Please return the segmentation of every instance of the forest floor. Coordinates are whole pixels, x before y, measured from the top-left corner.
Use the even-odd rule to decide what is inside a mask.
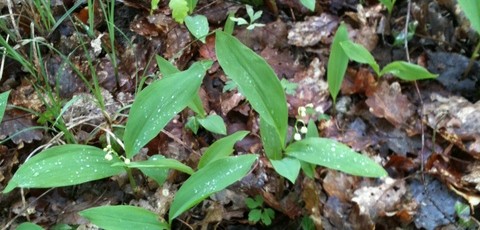
[[[293,128],[299,107],[310,104],[327,119],[317,119],[316,123],[320,136],[337,140],[381,164],[389,173],[389,178],[373,179],[353,176],[318,166],[313,179],[301,174],[294,184],[282,179],[263,155],[257,115],[236,89],[224,92],[228,80],[216,61],[204,78],[200,94],[207,113],[215,113],[223,117],[228,134],[247,129],[251,133],[235,145],[235,153],[259,153],[261,157],[252,172],[240,181],[207,199],[184,214],[173,225],[174,229],[412,229],[476,229],[480,227],[474,216],[480,197],[480,107],[480,62],[475,62],[469,67],[470,58],[479,39],[454,0],[398,0],[391,14],[377,0],[318,0],[314,13],[302,6],[299,1],[278,0],[273,4],[254,6],[255,11],[263,10],[262,16],[257,22],[266,25],[249,30],[244,26],[235,26],[234,35],[268,62],[280,79],[290,82],[287,97],[290,123]],[[72,0],[52,1],[53,15],[58,18],[73,6],[77,7],[71,14],[73,20],[66,20],[52,31],[30,28],[30,20],[38,18],[28,5],[21,1],[12,1],[13,7],[2,1],[2,24],[9,25],[11,15],[17,23],[19,37],[29,38],[33,35],[58,50],[40,49],[43,59],[35,66],[44,68],[48,76],[43,79],[32,77],[19,62],[6,56],[0,80],[0,92],[11,90],[7,108],[0,128],[0,190],[4,188],[22,163],[31,155],[48,146],[68,142],[52,124],[46,100],[41,97],[51,89],[64,105],[77,94],[83,98],[72,103],[62,117],[72,133],[75,142],[104,148],[104,133],[93,128],[108,123],[85,83],[64,61],[65,56],[87,76],[96,71],[109,116],[134,101],[138,80],[150,76],[158,76],[155,54],[170,60],[181,70],[188,68],[194,60],[215,59],[215,38],[213,33],[203,43],[193,38],[185,26],[173,21],[167,1],[161,1],[158,9],[150,12],[150,1],[122,0],[115,4],[114,23],[118,29],[113,47],[110,42],[105,17],[100,8],[90,9],[94,17],[93,37],[80,24],[88,22],[88,8]],[[48,229],[90,229],[94,227],[77,213],[88,208],[110,204],[126,204],[140,206],[164,216],[175,193],[187,176],[172,171],[162,186],[135,171],[134,176],[140,189],[134,193],[125,175],[73,186],[50,189],[26,189],[0,195],[0,225],[10,229],[27,220]],[[380,78],[367,66],[351,62],[335,104],[331,99],[326,78],[327,67],[332,39],[341,21],[346,24],[350,39],[369,49],[381,67],[397,59],[418,64],[439,75],[438,79],[409,82],[388,75]],[[198,156],[191,151],[201,152],[222,136],[200,129],[196,135],[184,127],[193,112],[186,109],[143,149],[140,158],[159,153],[192,166],[198,164]],[[236,17],[248,18],[243,2],[219,0],[200,0],[194,13],[207,16],[211,31],[223,27],[229,12],[235,12]],[[249,222],[245,198],[262,196],[264,207],[274,209],[275,215],[270,225]],[[91,60],[87,60],[83,49],[78,48],[81,42],[91,45]],[[110,122],[116,125],[125,125],[126,118],[121,116]],[[108,50],[115,50],[117,69],[108,54]],[[27,56],[32,56],[27,45],[19,49]],[[99,42],[104,46],[98,50],[93,50]],[[10,44],[21,44],[19,39]],[[165,196],[165,188],[171,195]]]

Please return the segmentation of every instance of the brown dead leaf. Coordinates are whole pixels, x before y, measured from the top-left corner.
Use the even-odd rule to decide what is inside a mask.
[[[349,95],[357,93],[365,93],[365,95],[370,96],[372,95],[376,88],[377,83],[375,77],[368,68],[361,68],[357,70],[348,67],[346,75],[341,87],[341,91],[343,95]]]
[[[18,145],[25,143],[31,143],[35,140],[40,140],[43,138],[43,134],[42,130],[36,129],[30,129],[37,125],[36,122],[32,120],[31,115],[19,110],[7,110],[4,115],[3,120],[0,125],[0,140],[4,140],[8,135],[14,143]]]
[[[370,112],[376,116],[380,118],[384,118],[388,121],[395,126],[399,126],[405,124],[407,120],[413,113],[413,106],[408,99],[407,96],[403,95],[401,91],[401,87],[399,83],[395,82],[390,85],[384,81],[378,85],[376,91],[366,100],[366,104],[370,107]]]
[[[260,54],[268,63],[274,70],[278,77],[290,79],[294,77],[295,73],[301,70],[300,67],[293,57],[287,49],[283,50],[279,50],[275,48],[271,48],[270,46],[266,46]]]
[[[398,211],[398,204],[402,202],[405,195],[407,191],[405,185],[405,180],[395,180],[388,177],[381,185],[377,186],[366,186],[355,190],[352,200],[354,202],[359,206],[361,214],[367,214],[370,218],[374,219],[381,216],[385,216],[387,212]]]
[[[321,42],[324,44],[328,44],[331,42],[329,37],[333,34],[339,23],[338,18],[332,15],[326,13],[322,13],[319,17],[306,17],[306,21],[300,22],[295,23],[292,29],[289,30],[288,35],[288,44],[303,47],[309,46],[313,46]]]
[[[323,186],[328,196],[333,196],[338,198],[342,202],[346,202],[350,201],[353,195],[354,190],[356,186],[359,181],[357,177],[353,177],[343,173],[333,170],[329,170],[326,176],[323,180]]]

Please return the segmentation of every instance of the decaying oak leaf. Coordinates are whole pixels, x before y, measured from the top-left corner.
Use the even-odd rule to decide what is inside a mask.
[[[370,112],[376,116],[380,118],[384,118],[388,121],[395,126],[399,126],[405,124],[408,118],[413,115],[413,106],[405,95],[402,94],[400,84],[397,82],[393,82],[390,86],[387,82],[383,81],[377,87],[376,91],[366,100],[366,104],[370,107]]]

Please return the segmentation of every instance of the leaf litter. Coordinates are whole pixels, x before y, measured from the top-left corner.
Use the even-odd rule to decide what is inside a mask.
[[[331,41],[341,18],[347,25],[350,37],[370,50],[382,66],[392,60],[406,59],[403,47],[392,46],[396,37],[405,27],[406,2],[397,2],[391,16],[377,1],[367,1],[360,7],[357,1],[316,2],[316,12],[309,12],[295,1],[280,1],[260,9],[265,11],[261,20],[266,26],[249,31],[241,27],[235,29],[234,35],[268,61],[280,78],[298,84],[295,94],[287,96],[289,117],[292,122],[297,118],[298,108],[312,103],[317,114],[308,118],[315,119],[321,136],[336,139],[382,163],[393,178],[378,180],[358,178],[320,167],[315,168],[314,179],[301,175],[295,184],[282,181],[262,156],[255,170],[229,189],[216,194],[185,214],[190,225],[204,228],[248,225],[248,210],[242,202],[245,197],[263,196],[266,205],[278,213],[272,225],[299,227],[301,216],[308,216],[317,228],[348,228],[352,229],[405,227],[431,229],[459,226],[454,208],[456,202],[478,204],[479,183],[478,179],[480,143],[477,125],[478,108],[477,104],[478,62],[467,77],[461,77],[478,37],[471,31],[465,18],[457,9],[454,1],[412,2],[411,17],[418,23],[416,34],[409,43],[412,58],[441,76],[436,80],[418,82],[419,96],[413,83],[395,81],[388,76],[378,79],[367,66],[350,64],[337,105],[333,105],[329,95],[325,75]],[[102,50],[91,55],[95,72],[98,76],[110,117],[122,107],[132,102],[138,77],[156,73],[154,55],[159,54],[173,62],[180,69],[186,69],[194,60],[215,58],[213,35],[206,38],[206,45],[195,41],[184,26],[174,22],[165,3],[159,3],[159,9],[150,14],[148,1],[119,1],[116,6],[115,23],[125,36],[118,36],[113,48],[110,44],[105,28],[106,22],[97,5],[95,11],[95,36],[89,37],[79,25],[65,21],[49,41],[66,55],[71,53],[69,66],[55,53],[46,54],[47,84],[53,87],[66,102],[76,95],[82,97],[64,115],[65,120],[70,121],[84,117],[95,118],[94,125],[105,124],[100,110],[90,102],[93,96],[86,92],[84,82],[78,77],[81,72],[90,82],[92,73],[82,49],[74,49],[84,42],[88,44],[95,39],[103,45]],[[132,204],[163,214],[167,212],[173,195],[187,177],[171,170],[162,186],[135,173],[142,194],[135,197],[123,174],[113,179],[79,185],[77,190],[70,187],[57,188],[43,197],[38,196],[43,190],[33,189],[25,192],[26,203],[35,212],[28,214],[29,219],[48,228],[58,223],[88,226],[76,213],[87,208],[109,204]],[[234,146],[237,153],[260,153],[262,148],[258,133],[258,116],[237,90],[221,92],[228,80],[215,63],[203,81],[201,97],[207,113],[221,114],[229,134],[247,129],[252,133]],[[51,133],[41,130],[19,131],[39,125],[37,116],[15,109],[8,108],[0,129],[0,138],[12,138],[0,146],[0,182],[4,188],[18,167],[35,148],[51,139]],[[193,168],[198,164],[198,152],[221,137],[201,129],[194,135],[182,127],[193,112],[186,110],[175,116],[165,129],[169,134],[162,133],[149,142],[138,159],[159,154],[185,162]],[[9,104],[27,108],[42,114],[46,108],[21,68],[5,69],[0,85],[1,90],[13,89]],[[228,11],[235,11],[237,16],[244,14],[242,5],[230,2],[216,2],[211,5],[199,0],[198,13],[206,16],[212,29],[222,27]],[[20,220],[27,220],[21,196],[7,196],[1,194],[2,211],[0,224],[4,225],[14,215],[21,215]],[[97,146],[102,133],[92,133],[92,127],[80,126],[73,130],[76,135],[88,134],[93,139],[83,139]],[[118,50],[117,69],[107,51],[112,48]],[[112,123],[122,125],[126,120],[119,115]],[[71,6],[68,1],[54,3],[56,7]],[[329,114],[330,120],[317,120],[321,114]]]

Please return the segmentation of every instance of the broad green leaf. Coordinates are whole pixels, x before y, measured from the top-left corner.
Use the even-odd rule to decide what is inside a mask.
[[[208,21],[206,17],[202,15],[196,15],[194,16],[187,16],[185,19],[185,24],[188,29],[192,34],[194,37],[205,43],[206,35],[208,34],[209,30],[209,25]]]
[[[270,160],[271,163],[276,172],[287,179],[294,185],[300,171],[300,166],[301,168],[300,162],[298,159],[289,157],[284,157],[283,159],[279,160]]]
[[[43,230],[43,228],[42,227],[38,225],[33,223],[26,222],[21,224],[15,229],[18,230]]]
[[[189,178],[185,181],[176,194],[171,206],[169,213],[169,224],[174,219],[212,194],[222,190],[245,176],[250,171],[251,167],[257,158],[257,155],[250,154],[246,155],[222,158],[212,162],[196,172]]]
[[[430,73],[429,71],[422,67],[421,66],[406,62],[402,61],[396,61],[391,63],[384,67],[380,73],[381,76],[385,75],[383,74],[389,73],[396,76],[401,79],[409,81],[428,79],[436,78],[439,75]]]
[[[168,77],[172,75],[173,74],[180,72],[174,65],[167,60],[162,57],[156,54],[156,58],[157,64],[161,73],[166,77]],[[203,107],[203,105],[201,99],[197,93],[194,97],[190,103],[189,101],[188,107],[191,109],[200,116],[204,117],[206,113]]]
[[[117,205],[115,206],[106,206],[96,207],[84,210],[78,213],[79,215],[87,219],[92,223],[103,229],[150,229],[154,230],[163,229],[170,229],[168,224],[160,221],[157,214],[143,208],[133,206],[123,205]]]
[[[307,132],[305,135],[306,138],[313,137],[319,137],[318,129],[314,121],[315,120],[310,119],[307,125]],[[301,167],[306,176],[307,176],[310,178],[314,178],[314,173],[316,166],[317,165],[309,163],[302,161],[300,161],[301,165]]]
[[[188,5],[187,0],[170,0],[169,4],[169,8],[172,10],[172,16],[176,22],[180,23],[181,25],[184,21],[184,20],[188,14],[189,10],[189,6]]]
[[[223,135],[226,135],[226,127],[224,121],[222,117],[218,115],[208,115],[207,117],[203,118],[199,118],[198,121],[202,127],[211,132]]]
[[[206,70],[212,65],[211,61],[194,63],[188,70],[171,75],[155,82],[143,89],[136,97],[131,109],[125,130],[124,139],[125,149],[127,158],[131,158],[146,144],[157,135],[172,118],[186,107],[195,96],[199,88]]]
[[[282,144],[275,131],[275,128],[263,119],[263,117],[260,117],[260,135],[262,140],[263,148],[268,159],[273,160],[279,160],[283,158],[282,149]]]
[[[115,156],[110,162],[105,159],[105,152],[101,149],[92,146],[84,145],[70,144],[50,148],[43,151],[34,156],[24,163],[15,173],[13,177],[9,182],[3,193],[7,193],[11,191],[16,187],[27,188],[43,188],[67,186],[105,178],[118,174],[126,170],[125,169],[116,167],[111,167],[112,163],[121,162]]]
[[[168,176],[169,168],[160,168],[142,167],[137,168],[144,174],[148,177],[154,180],[158,185],[162,185],[166,180]],[[155,161],[165,159],[165,157],[161,155],[153,155],[147,160],[150,161]]]
[[[226,157],[233,153],[234,149],[233,148],[235,143],[243,139],[249,132],[247,131],[238,131],[226,137],[220,139],[214,142],[205,152],[201,158],[198,164],[198,169],[199,169],[218,159]]]
[[[318,129],[314,121],[315,120],[310,119],[307,125],[307,131],[306,135],[307,139],[309,137],[319,137]]]
[[[157,65],[161,74],[165,76],[167,76],[180,72],[174,65],[160,55],[156,55],[156,59]]]
[[[174,169],[188,174],[192,174],[195,172],[190,167],[174,159],[160,158],[158,158],[154,160],[141,161],[137,162],[132,162],[128,164],[126,164],[123,162],[116,163],[112,165],[114,167],[118,167],[139,168],[163,168]]]
[[[7,105],[8,98],[10,91],[7,91],[0,94],[0,123],[2,122],[3,116],[6,109],[6,105]]]
[[[257,111],[261,117],[273,127],[276,133],[275,138],[278,138],[282,149],[285,145],[285,140],[287,133],[287,125],[288,113],[285,93],[278,78],[273,70],[264,59],[251,50],[234,37],[222,31],[216,31],[216,52],[219,63],[229,78],[236,82],[240,90],[249,101],[255,111]]]
[[[335,103],[347,68],[349,59],[341,46],[341,42],[348,40],[348,34],[346,26],[342,23],[338,28],[335,35],[331,46],[330,55],[327,66],[327,79],[329,90],[334,102]]]
[[[347,56],[354,61],[364,64],[369,64],[376,73],[378,76],[380,71],[379,66],[372,55],[371,54],[366,48],[349,40],[347,40],[345,41],[340,42],[340,44]]]
[[[306,138],[306,139],[296,142],[288,146],[285,154],[303,161],[348,173],[353,175],[367,177],[380,177],[387,176],[387,172],[378,164],[369,158],[354,151],[346,145],[330,139],[324,138]]]
[[[313,0],[300,0],[301,4],[311,11],[314,11],[315,9],[315,2],[317,1]]]
[[[480,34],[480,1],[476,0],[458,0],[458,3],[463,11],[464,11],[465,15],[469,20],[473,29],[477,31],[476,32]]]

